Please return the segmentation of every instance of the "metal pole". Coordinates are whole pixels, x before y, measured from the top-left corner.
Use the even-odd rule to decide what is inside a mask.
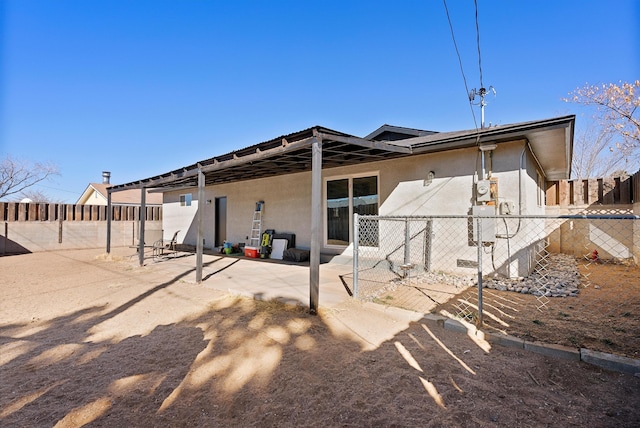
[[[477,253],[478,263],[478,323],[477,327],[481,329],[483,322],[483,313],[482,290],[483,287],[482,280],[482,219],[477,217],[477,244],[478,248]]]
[[[360,222],[359,218],[358,213],[354,213],[353,239],[353,255],[352,259],[353,265],[353,297],[356,298],[358,297],[358,264],[359,242],[359,232]]]
[[[138,249],[139,265],[142,266],[144,265],[144,256],[145,234],[146,208],[146,189],[143,187],[141,190],[141,202],[139,214],[139,238]]]
[[[409,219],[405,219],[405,241],[404,246],[405,244],[404,259],[404,264],[406,265],[410,264],[411,259],[410,254],[410,240],[411,242],[410,230]]]
[[[198,171],[198,197],[197,220],[197,234],[196,257],[196,281],[199,285],[202,281],[203,257],[203,213],[205,204],[204,197],[205,176],[200,168]]]
[[[310,314],[317,314],[319,299],[319,274],[320,252],[320,235],[321,231],[320,226],[321,221],[322,199],[321,179],[322,163],[322,137],[314,130],[314,138],[312,144],[312,166],[311,205],[312,209],[311,214],[311,237],[310,260]]]
[[[107,190],[107,224],[106,241],[107,239],[106,247],[106,251],[109,255],[111,247],[111,239],[112,205],[112,192],[109,190]],[[62,221],[62,211],[60,214],[60,221]]]
[[[2,255],[6,254],[6,249],[8,238],[8,222],[4,222],[4,233],[3,248]]]

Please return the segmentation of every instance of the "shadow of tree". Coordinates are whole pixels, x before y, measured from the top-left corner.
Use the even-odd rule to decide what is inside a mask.
[[[0,326],[0,421],[3,426],[329,426],[417,426],[562,425],[570,415],[572,424],[584,425],[614,407],[617,412],[612,422],[633,425],[639,418],[634,406],[640,398],[638,380],[562,361],[549,362],[545,357],[510,349],[484,351],[465,335],[443,330],[434,322],[424,318],[368,347],[357,334],[349,334],[340,311],[325,311],[313,317],[303,305],[288,305],[275,301],[265,302],[231,296],[215,301],[206,310],[189,315],[169,325],[156,325],[147,334],[90,342],[93,327],[124,312],[142,311],[137,304],[177,281],[178,277],[156,286],[106,313],[104,306],[91,306],[51,320]],[[367,310],[354,304],[342,310],[363,311],[352,316],[362,331],[384,328]],[[598,379],[588,394],[573,380],[587,377]],[[123,324],[119,327],[125,331],[131,327]]]

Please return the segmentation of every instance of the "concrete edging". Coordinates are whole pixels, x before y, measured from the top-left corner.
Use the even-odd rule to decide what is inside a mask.
[[[574,361],[580,361],[609,370],[640,376],[640,360],[630,358],[583,348],[574,348],[561,345],[551,344],[540,342],[531,342],[512,336],[503,334],[488,332],[483,332],[480,330],[475,334],[483,334],[486,341],[501,346],[527,350],[550,357]],[[424,317],[436,323],[444,328],[444,329],[468,334],[471,328],[461,321],[438,315],[430,314]],[[470,325],[474,330],[476,326]]]
[[[583,348],[581,348],[580,351],[581,360],[583,361],[606,369],[640,376],[640,360],[630,358],[591,350]]]

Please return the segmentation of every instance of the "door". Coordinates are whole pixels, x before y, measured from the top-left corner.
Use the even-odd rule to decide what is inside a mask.
[[[219,247],[223,246],[225,239],[226,241],[227,205],[227,197],[219,197],[215,199],[215,224],[214,228],[215,236],[215,246]]]
[[[378,175],[363,175],[361,176],[351,176],[343,178],[328,178],[326,182],[325,219],[326,223],[325,236],[325,242],[327,246],[347,247],[351,241],[353,234],[353,214],[366,215],[378,215]],[[377,224],[375,229],[370,230],[365,234],[360,234],[360,241],[362,245],[377,246],[378,238]]]

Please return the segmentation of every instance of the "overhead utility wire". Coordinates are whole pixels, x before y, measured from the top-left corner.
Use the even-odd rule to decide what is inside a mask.
[[[480,42],[479,22],[478,17],[478,7],[477,0],[474,0],[475,8],[475,21],[476,25],[477,43],[478,59],[479,67],[480,83],[480,87],[483,88],[484,87],[483,82],[483,77],[481,57]]]
[[[459,62],[460,68],[464,83],[465,89],[465,95],[468,95],[469,93],[467,82],[462,63],[460,54],[456,43],[454,31],[450,17],[447,5],[446,0],[443,0],[444,5],[452,37],[454,46],[456,51]],[[469,102],[470,109],[472,114],[476,131],[478,130],[477,122],[472,103]],[[479,140],[479,134],[478,137]]]

